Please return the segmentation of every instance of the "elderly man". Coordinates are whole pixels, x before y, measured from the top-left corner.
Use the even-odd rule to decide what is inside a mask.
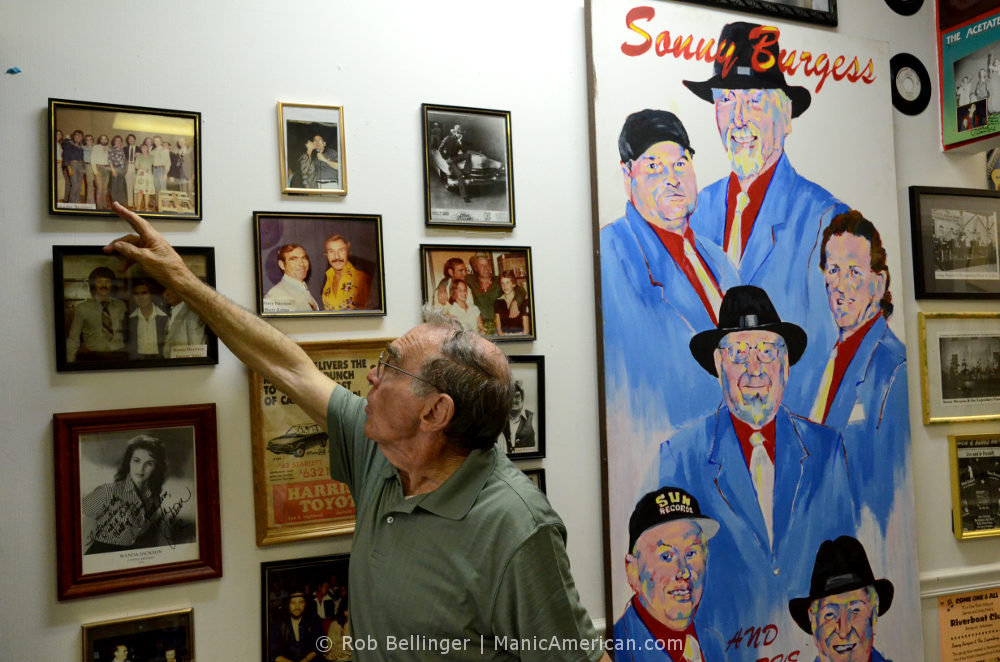
[[[716,382],[703,372],[695,361],[678,359],[673,351],[648,351],[651,344],[663,348],[685,347],[697,330],[716,324],[719,306],[725,290],[739,281],[734,269],[719,248],[696,237],[687,222],[697,203],[697,183],[692,159],[694,152],[682,122],[671,112],[648,109],[629,115],[618,138],[626,200],[624,216],[601,230],[601,276],[604,328],[605,375],[610,392],[623,392],[622,398],[632,405],[623,416],[634,421],[647,415],[657,420],[645,426],[662,425],[662,433],[710,413],[720,401]],[[650,408],[649,402],[671,403],[668,408]],[[685,383],[685,389],[676,389],[677,383]]]
[[[695,628],[694,620],[701,600],[707,576],[708,542],[719,530],[718,522],[702,514],[697,500],[683,489],[672,487],[662,487],[645,495],[638,501],[629,521],[629,552],[625,558],[627,579],[635,594],[614,627],[615,646],[621,651],[616,658],[638,662],[664,662],[668,657],[673,662],[709,662],[726,660],[719,634],[709,628]]]
[[[808,340],[799,326],[781,320],[765,291],[753,286],[736,286],[728,290],[721,304],[718,327],[696,334],[689,343],[693,356],[708,373],[718,377],[725,406],[664,442],[660,447],[659,484],[681,486],[700,493],[702,508],[718,520],[722,528],[713,542],[713,567],[728,580],[706,586],[701,622],[716,628],[727,638],[742,629],[776,623],[787,602],[789,588],[800,586],[808,575],[808,562],[800,550],[816,548],[822,540],[854,532],[856,524],[843,443],[836,431],[791,414],[782,404],[790,367],[802,356]],[[733,652],[728,659],[743,659]]]
[[[110,360],[127,358],[125,340],[127,307],[125,302],[114,296],[115,274],[109,267],[95,267],[88,276],[88,284],[91,297],[76,306],[73,310],[72,320],[66,341],[66,356],[67,362],[91,360]]]
[[[504,353],[481,336],[436,323],[418,326],[389,344],[367,376],[372,387],[365,401],[323,375],[300,347],[262,320],[232,304],[193,275],[161,235],[143,219],[117,204],[114,209],[139,232],[112,242],[107,248],[139,263],[159,280],[178,291],[243,362],[276,385],[328,432],[332,478],[348,483],[358,509],[349,575],[351,628],[356,638],[370,636],[379,648],[353,651],[358,662],[394,658],[385,648],[389,638],[438,636],[469,641],[467,647],[451,646],[450,660],[518,660],[522,649],[504,642],[553,638],[581,640],[581,648],[547,652],[555,660],[596,660],[602,656],[591,621],[581,605],[567,565],[564,525],[535,486],[494,445],[512,401],[512,381]]]
[[[325,310],[344,310],[365,309],[369,307],[369,298],[371,286],[371,278],[368,273],[358,268],[349,260],[351,245],[347,239],[338,233],[328,236],[324,244],[326,257],[330,266],[326,273],[326,279],[322,292],[323,306]]]
[[[310,262],[304,247],[298,244],[285,244],[277,251],[277,265],[283,275],[281,280],[267,291],[263,298],[263,310],[268,313],[279,312],[315,311],[320,309],[306,283],[310,274]]]
[[[778,65],[762,68],[757,65],[770,57],[775,64],[780,59],[776,28],[738,21],[724,26],[719,39],[735,49],[726,66],[719,60],[714,66],[714,75],[706,81],[683,81],[696,96],[714,104],[717,127],[732,168],[729,176],[705,187],[699,194],[698,206],[690,220],[695,234],[722,247],[739,272],[741,283],[757,286],[774,295],[780,293],[784,316],[807,329],[811,351],[804,357],[803,368],[824,361],[821,351],[834,342],[833,330],[829,328],[822,277],[817,269],[819,234],[833,216],[849,209],[829,192],[795,172],[784,150],[785,140],[792,130],[792,120],[807,110],[812,98],[806,87],[788,85]]]
[[[322,659],[322,649],[323,643],[319,640],[325,635],[320,618],[306,608],[307,604],[305,594],[301,591],[294,591],[289,595],[287,612],[271,624],[268,638],[269,662],[310,662],[315,659]]]
[[[873,648],[877,619],[888,611],[894,595],[894,587],[888,579],[875,579],[864,548],[854,537],[842,536],[834,540],[827,540],[822,543],[816,555],[808,596],[791,599],[788,604],[789,613],[799,627],[814,638],[818,654],[815,662],[888,662],[885,657]]]

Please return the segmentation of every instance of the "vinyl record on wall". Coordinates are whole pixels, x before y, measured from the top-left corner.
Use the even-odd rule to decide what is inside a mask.
[[[885,0],[886,4],[896,13],[905,16],[909,16],[915,14],[922,6],[924,0]]]
[[[892,100],[894,107],[904,114],[913,115],[918,115],[926,108],[931,98],[930,79],[927,71],[923,64],[914,56],[908,53],[898,53],[890,59]]]

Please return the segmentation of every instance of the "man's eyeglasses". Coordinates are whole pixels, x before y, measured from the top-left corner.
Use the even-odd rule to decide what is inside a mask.
[[[440,391],[438,387],[430,381],[394,365],[389,362],[393,357],[388,350],[384,350],[379,354],[376,370],[376,376],[380,381],[383,377],[385,372],[385,367],[388,367],[399,372],[424,383]]]
[[[749,360],[751,351],[755,352],[759,361],[766,364],[774,362],[780,355],[785,346],[782,340],[772,342],[768,341],[762,341],[755,344],[751,344],[745,341],[738,341],[734,343],[721,344],[718,348],[724,352],[729,361],[738,364],[746,364]]]

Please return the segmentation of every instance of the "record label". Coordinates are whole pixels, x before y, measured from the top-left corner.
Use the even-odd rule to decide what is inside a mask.
[[[904,114],[913,115],[919,115],[927,106],[931,98],[930,79],[926,69],[916,57],[908,53],[899,53],[890,59],[892,90],[892,101],[895,108]]]

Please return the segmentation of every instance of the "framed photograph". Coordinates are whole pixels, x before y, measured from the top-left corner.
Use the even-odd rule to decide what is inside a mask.
[[[924,424],[1000,419],[1000,313],[919,313],[923,414]]]
[[[512,246],[471,246],[422,244],[420,248],[422,271],[421,279],[423,300],[442,312],[459,320],[466,329],[479,331],[494,341],[536,340],[533,298],[533,284],[530,247]]]
[[[115,216],[110,207],[113,200],[151,219],[158,218],[197,220],[202,219],[200,113],[49,98],[49,210],[51,214]]]
[[[346,485],[331,479],[327,435],[304,411],[257,373],[250,372],[251,422],[255,513],[257,544],[264,545],[353,533],[355,521],[354,502]],[[391,339],[306,343],[301,345],[322,372],[356,394],[366,396],[370,387],[365,377]]]
[[[262,662],[271,662],[276,659],[300,660],[315,652],[317,661],[343,662],[351,659],[348,596],[349,553],[261,563],[261,604]],[[297,622],[297,627],[292,626],[293,619]]]
[[[498,443],[506,452],[511,459],[541,458],[545,456],[544,373],[544,356],[536,355],[516,355],[508,357],[515,387],[514,401],[510,417],[498,438]]]
[[[522,472],[531,479],[542,493],[546,493],[545,478],[545,470],[542,468],[536,468],[534,469],[522,469]]]
[[[380,215],[338,214],[314,214],[271,212],[254,212],[255,256],[257,279],[257,309],[262,317],[361,316],[384,316],[386,312],[381,222]]]
[[[473,227],[511,230],[515,224],[510,111],[422,104],[425,170],[426,225],[441,227]]]
[[[344,137],[343,110],[342,106],[329,106],[278,102],[280,176],[282,193],[314,195],[347,195],[346,159]]]
[[[915,287],[916,298],[937,299],[1000,299],[1000,242],[998,238],[998,213],[1000,209],[1000,192],[974,189],[909,186]]]
[[[58,596],[59,600],[221,577],[222,573],[215,404],[194,405],[54,414]]]
[[[969,153],[985,151],[987,147],[994,147],[997,143],[996,137],[1000,129],[1000,110],[997,106],[994,91],[996,74],[1000,71],[1000,64],[995,46],[1000,37],[999,12],[994,1],[983,5],[971,22],[960,27],[938,28],[936,32],[938,47],[938,76],[941,93],[941,137],[943,150]]]
[[[743,11],[749,13],[821,25],[836,26],[838,22],[836,0],[685,0],[686,2],[729,10]]]
[[[956,539],[965,539],[1000,535],[1000,435],[994,434],[976,435],[949,435],[953,512],[953,528]]]
[[[160,662],[191,662],[195,661],[193,610],[188,608],[180,610],[93,623],[83,625],[83,662],[141,661]]]
[[[57,371],[99,370],[210,365],[218,363],[218,341],[206,324],[170,290],[161,286],[137,264],[128,265],[120,256],[104,254],[101,246],[58,246],[53,246],[56,365]],[[214,288],[215,282],[214,249],[210,247],[176,247],[184,262],[202,280]]]

